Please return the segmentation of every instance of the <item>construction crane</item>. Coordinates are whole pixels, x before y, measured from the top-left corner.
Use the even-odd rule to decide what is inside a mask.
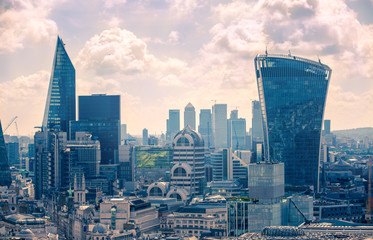
[[[19,116],[14,116],[16,117],[13,117],[9,124],[5,127],[3,133],[7,132],[6,131],[10,126],[18,117]],[[18,131],[18,126],[17,129]]]

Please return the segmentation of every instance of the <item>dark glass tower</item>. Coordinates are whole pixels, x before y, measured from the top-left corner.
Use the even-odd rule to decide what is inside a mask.
[[[324,109],[331,72],[329,67],[321,63],[302,58],[289,55],[266,55],[258,55],[255,59],[256,74],[259,94],[263,118],[264,156],[266,161],[285,163],[285,184],[295,186],[303,186],[312,185],[317,188],[319,161],[320,140]]]
[[[70,139],[75,139],[75,133],[83,131],[90,132],[93,140],[99,140],[101,148],[101,164],[114,164],[114,159],[115,151],[117,151],[120,144],[120,129],[121,125],[120,114],[120,96],[118,95],[95,94],[90,96],[79,96],[79,121],[72,121],[70,125],[71,131]]]
[[[69,136],[69,121],[76,119],[76,108],[75,85],[75,69],[65,49],[64,44],[61,39],[57,36],[57,44],[53,64],[46,104],[43,121],[43,129],[51,129],[55,128],[63,132],[67,132],[67,136]]]
[[[6,147],[3,134],[1,123],[1,120],[0,123],[0,186],[10,186],[12,181],[11,178],[10,170],[9,165],[8,158],[6,150]]]

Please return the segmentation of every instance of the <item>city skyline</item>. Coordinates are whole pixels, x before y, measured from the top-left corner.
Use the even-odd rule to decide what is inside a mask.
[[[214,102],[228,105],[228,112],[238,106],[240,117],[251,119],[251,101],[258,99],[253,60],[256,54],[265,52],[287,54],[290,48],[291,54],[318,61],[318,57],[333,70],[324,118],[332,121],[332,130],[372,126],[373,110],[373,95],[371,79],[373,74],[373,32],[372,1],[307,1],[302,2],[284,1],[258,2],[230,1],[215,3],[190,0],[185,2],[175,1],[142,2],[132,1],[94,1],[90,4],[68,1],[41,1],[37,3],[26,1],[6,2],[0,3],[0,39],[3,44],[0,48],[0,62],[5,70],[0,81],[0,118],[5,126],[16,115],[20,135],[33,135],[35,126],[41,126],[50,77],[57,34],[61,37],[76,70],[77,96],[104,93],[111,95],[121,95],[121,121],[127,124],[128,133],[140,135],[143,128],[149,129],[149,134],[165,132],[168,109],[183,109],[188,102],[192,103],[198,115],[200,109],[210,109]],[[15,127],[10,127],[6,133],[16,135]],[[182,113],[179,121],[184,122]],[[247,123],[247,130],[252,126]]]

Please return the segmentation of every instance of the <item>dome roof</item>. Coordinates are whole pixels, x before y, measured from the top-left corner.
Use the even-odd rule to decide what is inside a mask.
[[[106,230],[105,226],[99,223],[95,225],[92,230],[93,233],[105,233],[106,231]]]
[[[204,141],[201,135],[190,127],[188,124],[184,129],[177,133],[174,138],[173,145],[176,145],[177,140],[181,137],[184,136],[188,135],[193,139],[193,143],[195,147],[204,147]]]
[[[19,239],[31,240],[35,238],[35,236],[33,232],[29,229],[24,229],[20,231],[17,235],[17,237],[21,238]]]

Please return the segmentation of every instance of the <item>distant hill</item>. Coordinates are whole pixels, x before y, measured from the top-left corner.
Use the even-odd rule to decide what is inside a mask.
[[[353,129],[341,130],[332,131],[332,133],[336,135],[338,137],[350,137],[356,139],[362,139],[366,136],[367,136],[372,139],[373,139],[373,127],[368,127],[364,128],[357,128]]]

